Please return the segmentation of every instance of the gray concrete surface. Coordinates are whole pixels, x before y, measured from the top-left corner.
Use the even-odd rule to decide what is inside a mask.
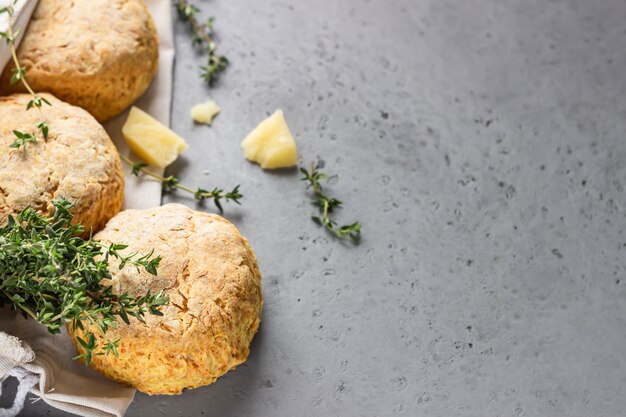
[[[264,276],[265,316],[248,362],[210,386],[175,397],[136,396],[128,417],[178,416],[250,417],[337,416],[542,416],[623,416],[626,408],[626,245],[625,226],[626,144],[626,3],[622,0],[510,0],[270,1],[197,1],[217,19],[220,49],[231,58],[232,66],[214,90],[204,88],[196,76],[199,63],[182,24],[176,24],[178,52],[172,126],[190,141],[191,149],[172,169],[186,184],[225,187],[240,183],[246,198],[242,207],[227,207],[226,216],[239,226],[256,250]],[[239,142],[258,121],[278,107],[284,109],[304,162],[324,160],[328,172],[339,175],[330,188],[346,202],[339,216],[342,221],[362,220],[364,228],[361,246],[337,243],[308,219],[313,210],[295,171],[267,173],[242,159]],[[224,107],[213,128],[192,125],[188,108],[211,95]],[[27,408],[23,415],[62,415],[40,402]],[[164,200],[196,205],[184,195],[167,195]]]

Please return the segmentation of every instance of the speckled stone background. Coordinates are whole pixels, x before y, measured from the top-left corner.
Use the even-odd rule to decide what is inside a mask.
[[[191,148],[170,170],[192,185],[229,186],[240,183],[246,198],[242,207],[227,207],[226,216],[238,225],[254,246],[264,275],[265,315],[248,362],[210,386],[175,397],[136,396],[128,417],[180,416],[234,417],[359,416],[467,416],[614,417],[624,415],[626,407],[626,193],[626,3],[622,0],[508,0],[272,1],[196,1],[209,14],[217,16],[220,49],[231,58],[232,65],[215,89],[204,88],[196,75],[201,59],[193,52],[184,25],[176,23],[178,48],[172,127],[190,140]],[[298,143],[302,162],[325,161],[327,171],[336,174],[331,189],[346,202],[339,216],[342,221],[362,220],[363,242],[356,247],[333,240],[309,220],[312,208],[295,171],[268,173],[243,160],[239,142],[266,114],[282,107]],[[193,125],[188,114],[190,106],[212,95],[224,109],[212,128]],[[61,415],[41,402],[28,406],[23,415]],[[163,199],[197,206],[184,195],[169,195]]]

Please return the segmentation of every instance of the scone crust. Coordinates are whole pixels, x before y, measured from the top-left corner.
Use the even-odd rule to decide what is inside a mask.
[[[87,232],[100,230],[122,207],[124,195],[124,178],[119,154],[103,127],[89,114],[84,110],[61,101],[48,94],[41,95],[53,105],[45,106],[43,114],[49,128],[48,140],[39,139],[37,143],[28,143],[25,150],[9,148],[15,139],[13,131],[32,132],[41,118],[36,109],[26,110],[30,95],[18,94],[0,98],[0,224],[6,224],[8,214],[17,214],[29,205],[42,214],[50,216],[55,212],[50,200],[60,197],[64,197],[74,203],[74,222],[82,224]]]
[[[143,0],[40,0],[18,50],[19,61],[25,67],[29,82],[35,91],[50,92],[60,99],[86,109],[99,121],[103,122],[120,113],[146,91],[156,71],[158,60],[158,37],[154,23]],[[10,84],[13,66],[8,64],[0,79],[0,88],[3,93],[25,92],[21,83]]]
[[[129,326],[119,322],[119,328],[109,330],[107,337],[111,340],[119,338],[119,355],[93,356],[91,366],[110,379],[131,385],[148,394],[177,394],[184,390],[210,384],[218,377],[246,360],[249,353],[249,345],[259,326],[262,308],[261,277],[255,256],[248,242],[231,223],[219,216],[195,211],[178,204],[169,204],[161,207],[147,210],[126,210],[115,216],[95,238],[107,243],[120,242],[129,245],[128,251],[146,253],[153,250],[162,257],[157,277],[131,267],[119,270],[115,261],[111,261],[110,268],[113,277],[110,283],[116,293],[126,292],[137,295],[165,290],[171,301],[161,309],[163,316],[145,315],[145,325],[133,318]],[[77,329],[75,334],[70,327],[70,334],[74,337],[84,333]],[[77,344],[77,348],[82,354],[82,348]]]

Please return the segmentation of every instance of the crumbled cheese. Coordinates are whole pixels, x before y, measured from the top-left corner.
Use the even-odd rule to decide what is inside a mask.
[[[220,112],[220,108],[215,101],[211,100],[207,100],[206,102],[198,104],[192,107],[191,112],[191,116],[194,121],[198,123],[206,124],[210,126],[215,116]]]
[[[174,162],[182,151],[188,148],[188,146],[184,139],[152,117],[143,111],[133,106],[123,127],[122,132],[130,148],[139,158],[148,163],[164,168]]]
[[[243,141],[241,145],[244,151],[244,155],[247,159],[259,163],[263,169],[270,169],[291,167],[297,165],[297,149],[295,141],[286,123],[282,110],[277,110],[271,116],[264,120],[251,132],[247,136]]]

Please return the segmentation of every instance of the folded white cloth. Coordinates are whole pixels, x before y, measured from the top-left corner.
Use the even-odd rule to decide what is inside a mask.
[[[35,359],[35,355],[31,348],[16,337],[0,332],[0,352],[5,352],[0,358],[0,373],[6,377],[11,376],[17,379],[19,384],[13,405],[7,409],[0,409],[0,417],[6,417],[15,416],[23,407],[26,396],[29,391],[39,380],[39,375],[32,373],[21,367],[23,365],[31,362]],[[2,391],[0,385],[0,393]]]
[[[168,126],[170,122],[170,111],[171,107],[174,48],[172,14],[172,3],[168,0],[146,0],[159,34],[159,68],[151,86],[135,105],[154,117],[161,122]],[[126,184],[125,191],[125,208],[138,209],[145,209],[160,206],[162,186],[160,182],[143,177],[139,178],[131,174],[131,167],[124,163],[125,179]],[[118,149],[120,153],[133,158],[122,135],[122,127],[128,116],[128,110],[108,122],[104,126]],[[163,174],[163,169],[151,165],[150,170],[159,174]]]
[[[134,396],[135,390],[104,378],[96,372],[73,360],[76,351],[65,330],[59,335],[51,336],[45,328],[31,319],[27,320],[7,309],[0,310],[0,381],[12,375],[20,382],[15,402],[10,409],[0,409],[0,416],[16,416],[23,405],[27,389],[53,407],[82,416],[95,417],[122,417]],[[171,1],[167,0],[146,0],[158,29],[160,42],[160,60],[157,75],[150,88],[136,105],[167,125],[169,125],[172,82],[172,70],[174,54]],[[147,208],[161,205],[161,183],[139,179],[128,175],[130,170],[126,166],[126,208]],[[105,127],[121,152],[128,155],[129,151],[121,135],[121,128],[126,118],[126,112],[106,124]]]
[[[30,388],[32,393],[40,397],[53,407],[79,415],[93,417],[121,417],[134,397],[135,390],[105,379],[96,372],[72,359],[76,351],[65,330],[59,335],[51,336],[45,328],[31,319],[26,319],[8,310],[3,310],[0,316],[0,351],[0,375],[13,376],[9,371],[17,367],[29,372],[31,376],[35,376],[34,380],[21,380],[19,389]],[[19,412],[19,405],[23,405],[24,396],[20,397],[20,391],[12,408]]]

